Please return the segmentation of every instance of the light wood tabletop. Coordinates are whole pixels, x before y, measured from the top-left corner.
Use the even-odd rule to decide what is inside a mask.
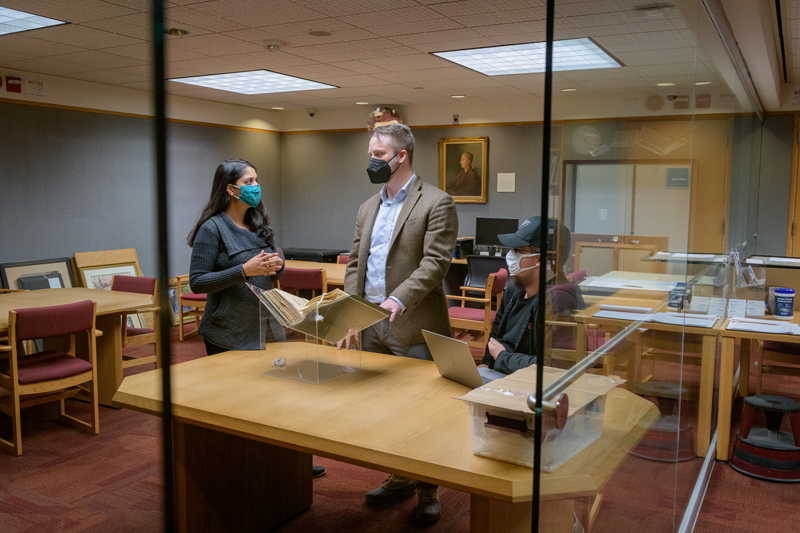
[[[270,360],[283,355],[290,359],[309,346],[303,343],[281,343],[267,346],[268,357],[264,352],[229,352],[172,366],[173,415],[175,420],[303,452],[316,454],[461,490],[472,494],[473,512],[508,512],[528,514],[527,525],[522,518],[521,531],[530,527],[530,505],[517,505],[532,499],[532,471],[528,468],[474,455],[471,446],[471,421],[467,406],[454,398],[468,392],[468,388],[439,376],[433,362],[363,352],[361,370],[320,384],[311,384],[264,375]],[[541,499],[572,503],[574,498],[596,495],[626,455],[624,443],[641,435],[643,419],[654,420],[659,411],[650,402],[619,388],[608,393],[602,437],[555,472],[542,474]],[[156,415],[161,414],[161,370],[127,377],[113,399],[117,405]],[[481,518],[473,515],[473,531],[481,530]],[[566,527],[567,520],[560,515],[553,519]],[[321,350],[336,350],[332,347],[313,346]],[[572,510],[566,515],[571,529]],[[491,517],[495,528],[500,517]]]
[[[121,314],[126,311],[130,311],[152,305],[152,296],[123,292],[84,288],[56,288],[0,294],[0,333],[8,330],[9,310],[68,304],[90,299],[95,302],[97,316],[96,327],[104,334],[97,338],[98,392],[100,403],[110,406],[112,398],[123,378],[122,367],[122,327]]]

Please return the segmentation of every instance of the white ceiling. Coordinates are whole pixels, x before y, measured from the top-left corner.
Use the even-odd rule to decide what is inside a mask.
[[[290,109],[346,107],[362,100],[375,105],[419,105],[449,102],[452,94],[462,94],[472,101],[508,100],[542,95],[543,74],[488,77],[433,56],[431,52],[545,40],[545,1],[541,0],[240,0],[173,0],[166,2],[166,27],[190,30],[190,36],[166,38],[167,77],[182,77],[245,70],[266,69],[339,87],[335,89],[261,95],[244,95],[168,82],[167,91],[175,95],[262,108],[281,106]],[[623,68],[555,73],[554,89],[577,88],[582,95],[653,90],[656,83],[669,81],[691,93],[696,81],[711,81],[719,87],[724,80],[709,55],[696,46],[695,34],[678,7],[642,10],[643,6],[668,3],[647,0],[557,0],[555,38],[589,37],[624,64]],[[150,0],[0,0],[0,5],[62,20],[70,24],[0,37],[0,68],[65,77],[131,88],[148,89],[152,86],[151,57]],[[791,0],[791,27],[793,36],[800,34],[800,0]],[[792,57],[800,57],[800,38],[791,38]],[[280,51],[266,51],[267,44],[280,44]],[[311,31],[331,32],[329,36],[313,37]],[[791,76],[798,77],[800,65],[795,65]],[[669,3],[686,4],[684,0]]]

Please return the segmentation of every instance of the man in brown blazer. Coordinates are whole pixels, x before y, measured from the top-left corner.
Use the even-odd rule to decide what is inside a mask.
[[[392,312],[388,320],[380,322],[362,331],[362,350],[431,360],[431,356],[421,332],[423,328],[448,336],[451,332],[442,282],[450,264],[456,241],[458,220],[454,201],[448,194],[420,179],[411,168],[415,142],[413,135],[407,126],[395,123],[375,128],[369,144],[370,164],[367,172],[373,184],[385,183],[380,192],[362,204],[358,212],[353,243],[345,276],[345,292],[362,296]],[[380,487],[366,494],[367,502],[376,505],[393,502],[418,492],[417,519],[426,522],[433,522],[439,519],[441,511],[435,486],[392,474]]]

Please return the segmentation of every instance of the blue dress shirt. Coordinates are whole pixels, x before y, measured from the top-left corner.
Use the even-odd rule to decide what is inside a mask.
[[[413,181],[416,175],[414,173],[392,200],[388,198],[385,184],[380,193],[381,203],[372,230],[369,256],[367,262],[365,287],[364,291],[365,297],[368,301],[379,304],[387,300],[385,280],[386,264],[389,248],[397,219],[408,193],[409,184]],[[405,312],[405,306],[398,298],[390,297],[400,305],[401,309]]]

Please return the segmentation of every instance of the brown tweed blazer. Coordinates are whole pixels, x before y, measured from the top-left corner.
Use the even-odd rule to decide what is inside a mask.
[[[451,332],[443,286],[443,280],[450,265],[457,237],[458,221],[455,203],[450,195],[415,176],[408,190],[408,195],[398,216],[392,237],[387,258],[386,277],[387,296],[393,296],[400,300],[406,308],[405,312],[397,316],[392,324],[392,331],[398,340],[406,345],[423,344],[422,328],[449,336]],[[345,292],[363,296],[366,277],[366,270],[373,226],[380,204],[380,194],[376,194],[361,205],[358,212],[354,237],[345,277]]]

